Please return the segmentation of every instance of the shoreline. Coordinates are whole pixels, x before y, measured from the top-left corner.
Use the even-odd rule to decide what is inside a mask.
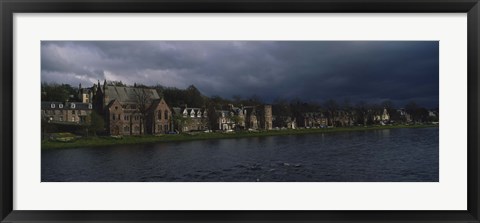
[[[203,140],[225,139],[274,136],[291,135],[316,134],[323,133],[335,133],[361,131],[366,131],[388,129],[411,128],[421,128],[438,127],[438,125],[424,124],[426,125],[398,125],[376,126],[366,126],[326,128],[298,129],[273,130],[253,132],[242,132],[220,133],[215,132],[209,133],[200,132],[175,134],[169,135],[158,135],[124,136],[121,138],[116,138],[107,136],[95,137],[87,137],[78,139],[72,142],[44,141],[41,142],[41,150],[62,149],[89,147],[101,147],[119,145],[127,145],[170,142],[177,142]]]

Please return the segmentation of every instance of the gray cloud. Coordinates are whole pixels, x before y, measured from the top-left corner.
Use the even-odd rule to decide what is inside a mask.
[[[322,101],[330,98],[340,100],[349,99],[353,102],[360,101],[376,102],[388,99],[401,106],[412,99],[428,107],[438,106],[439,73],[438,42],[433,41],[207,41],[43,41],[41,47],[42,81],[64,83],[88,86],[100,80],[120,80],[127,84],[140,83],[148,85],[159,85],[183,88],[193,84],[203,93],[209,96],[216,95],[227,97],[238,95],[246,97],[256,94],[268,101],[281,97],[287,99],[300,98],[307,101]]]

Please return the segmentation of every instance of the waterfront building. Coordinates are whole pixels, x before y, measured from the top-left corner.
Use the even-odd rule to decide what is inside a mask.
[[[90,122],[89,116],[93,110],[93,107],[91,103],[71,102],[41,102],[41,115],[42,119],[50,123],[69,124],[89,124]]]
[[[174,121],[176,128],[177,129],[183,132],[194,131],[204,130],[208,130],[208,111],[204,108],[190,108],[186,105],[182,107],[173,107],[172,109],[176,118]]]
[[[154,134],[159,134],[166,133],[172,130],[172,112],[164,100],[159,95],[155,89],[135,87],[118,86],[108,85],[106,79],[103,86],[98,83],[95,94],[93,96],[95,105],[97,112],[105,117],[107,132],[111,135],[131,135]]]

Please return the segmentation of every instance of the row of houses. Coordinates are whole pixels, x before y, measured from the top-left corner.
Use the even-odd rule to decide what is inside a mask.
[[[210,129],[209,112],[214,112],[216,116],[215,124],[216,129],[224,131],[239,129],[272,129],[272,113],[270,105],[237,107],[230,105],[228,109],[209,111],[204,108],[192,108],[187,105],[180,107],[171,107],[160,97],[155,89],[108,85],[106,80],[102,86],[99,82],[90,88],[83,88],[79,86],[79,97],[83,102],[42,102],[42,119],[54,123],[87,124],[89,115],[94,111],[101,115],[105,120],[106,131],[111,135],[126,135],[161,134],[176,131],[190,131]]]
[[[104,117],[106,132],[111,135],[126,135],[159,134],[168,133],[174,131],[180,131],[184,132],[217,129],[222,131],[241,130],[270,130],[274,127],[283,127],[293,129],[303,127],[351,126],[358,122],[356,113],[339,110],[333,113],[315,112],[306,112],[294,117],[282,117],[273,115],[271,105],[251,106],[235,106],[231,104],[227,105],[221,109],[210,111],[205,108],[190,107],[186,105],[179,107],[170,107],[155,89],[108,85],[106,80],[102,86],[99,82],[90,88],[83,88],[79,86],[78,98],[82,100],[81,102],[42,102],[42,119],[48,122],[55,123],[88,124],[90,115],[94,111]],[[368,118],[375,123],[385,124],[391,122],[391,115],[386,109],[380,112],[369,111],[364,116],[366,124]],[[404,109],[400,109],[395,112],[407,122],[411,122],[411,117]],[[429,111],[430,116],[438,116],[438,112]]]

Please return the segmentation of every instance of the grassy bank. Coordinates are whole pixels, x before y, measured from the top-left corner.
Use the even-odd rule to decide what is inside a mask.
[[[243,132],[221,133],[206,133],[200,132],[188,134],[169,135],[151,136],[153,135],[135,136],[125,136],[121,138],[107,137],[84,137],[71,142],[46,141],[42,141],[41,148],[44,149],[77,148],[82,147],[97,147],[115,145],[121,144],[122,145],[160,142],[173,142],[197,140],[218,139],[234,138],[255,137],[270,136],[289,135],[304,134],[327,133],[361,131],[402,128],[414,128],[437,127],[437,125],[395,125],[391,126],[348,127],[327,128],[320,129],[294,129],[276,130],[253,132]]]

